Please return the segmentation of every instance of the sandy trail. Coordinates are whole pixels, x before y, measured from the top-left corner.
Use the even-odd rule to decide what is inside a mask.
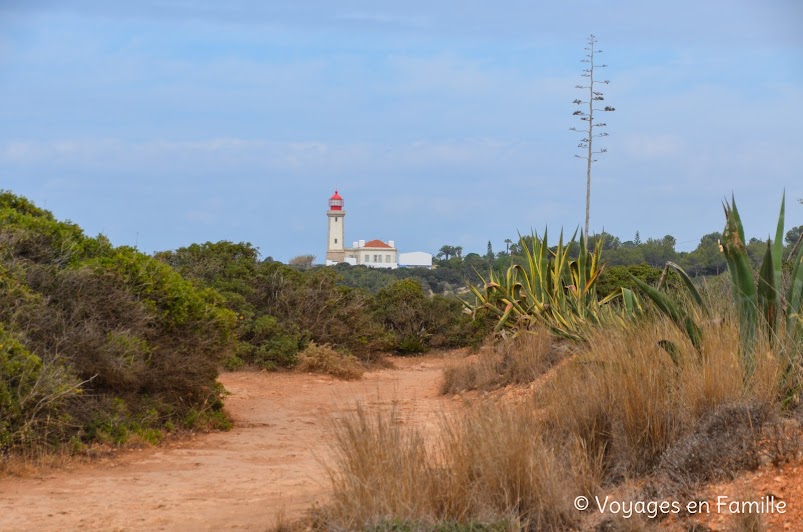
[[[231,432],[202,435],[171,446],[123,453],[115,459],[48,472],[34,478],[0,478],[0,530],[26,531],[73,530],[265,530],[274,524],[276,513],[282,509],[289,518],[299,516],[315,502],[326,503],[329,485],[322,461],[329,455],[327,419],[338,412],[353,410],[357,400],[370,405],[390,405],[395,401],[414,423],[431,424],[449,401],[437,395],[441,370],[452,357],[392,358],[397,368],[368,372],[361,381],[346,382],[319,375],[240,372],[223,374],[220,379],[231,393],[225,403],[236,424]]]

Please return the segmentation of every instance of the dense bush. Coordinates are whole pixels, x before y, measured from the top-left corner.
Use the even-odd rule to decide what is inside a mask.
[[[39,443],[47,432],[49,421],[53,416],[59,416],[61,408],[66,400],[78,393],[79,383],[71,373],[57,361],[46,364],[0,326],[0,375],[4,376],[0,380],[0,449],[31,443]],[[58,432],[51,432],[51,437],[59,437]]]
[[[468,314],[464,313],[462,303],[456,299],[437,295],[430,297],[426,295],[420,283],[412,278],[393,283],[379,291],[374,302],[374,315],[395,338],[396,350],[405,353],[413,353],[425,351],[430,347],[444,348],[479,344],[489,329],[482,320],[472,320]]]
[[[489,327],[483,320],[474,321],[464,313],[462,303],[453,296],[427,295],[433,288],[424,280],[431,270],[418,270],[400,274],[344,265],[298,269],[268,260],[260,261],[257,249],[247,243],[209,242],[156,254],[158,259],[174,267],[177,271],[200,287],[211,287],[223,295],[227,307],[238,314],[236,354],[225,363],[231,370],[247,364],[270,369],[297,365],[299,352],[312,342],[347,352],[364,361],[371,361],[381,352],[393,350],[405,353],[423,352],[430,348],[453,347],[478,344]]]
[[[184,423],[189,416],[203,422],[201,411],[209,412],[221,406],[217,374],[222,358],[233,349],[235,314],[221,307],[224,298],[212,290],[197,288],[166,265],[131,248],[112,246],[105,237],[88,238],[77,225],[56,220],[52,214],[9,192],[0,193],[0,364],[0,414],[0,447],[28,446],[35,443],[56,444],[70,439],[76,442],[99,440],[119,442],[120,437],[106,437],[112,433],[120,435]]]

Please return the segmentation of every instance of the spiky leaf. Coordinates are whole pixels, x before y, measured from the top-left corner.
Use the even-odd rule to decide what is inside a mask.
[[[671,319],[676,326],[686,333],[694,347],[699,351],[702,349],[702,332],[695,322],[691,319],[683,308],[675,303],[665,294],[659,291],[636,277],[631,275],[631,277],[636,284],[653,302],[659,309]]]

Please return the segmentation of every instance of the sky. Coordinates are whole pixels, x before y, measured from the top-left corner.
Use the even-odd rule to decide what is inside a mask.
[[[212,240],[248,241],[278,261],[309,252],[324,260],[328,199],[337,188],[346,202],[346,240],[394,240],[401,251],[437,251],[444,243],[484,254],[489,239],[498,252],[506,239],[537,229],[574,231],[585,219],[585,162],[576,158],[579,136],[568,129],[583,126],[573,115],[588,34],[597,35],[606,102],[617,110],[603,115],[609,135],[594,145],[609,150],[593,165],[590,228],[630,239],[675,235],[679,250],[693,250],[702,235],[723,229],[722,200],[734,194],[749,235],[765,239],[775,226],[782,193],[787,192],[787,227],[803,224],[803,136],[803,3],[796,0],[551,1],[515,0],[368,1],[188,0],[0,0],[0,188],[25,196],[94,235],[104,233],[115,243],[154,252]]]

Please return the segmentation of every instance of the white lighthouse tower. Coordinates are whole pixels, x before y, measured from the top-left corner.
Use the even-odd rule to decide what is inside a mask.
[[[344,235],[344,220],[346,213],[343,209],[343,199],[336,190],[334,194],[328,201],[329,209],[327,212],[328,220],[328,240],[326,258],[327,264],[344,262],[345,258]]]

